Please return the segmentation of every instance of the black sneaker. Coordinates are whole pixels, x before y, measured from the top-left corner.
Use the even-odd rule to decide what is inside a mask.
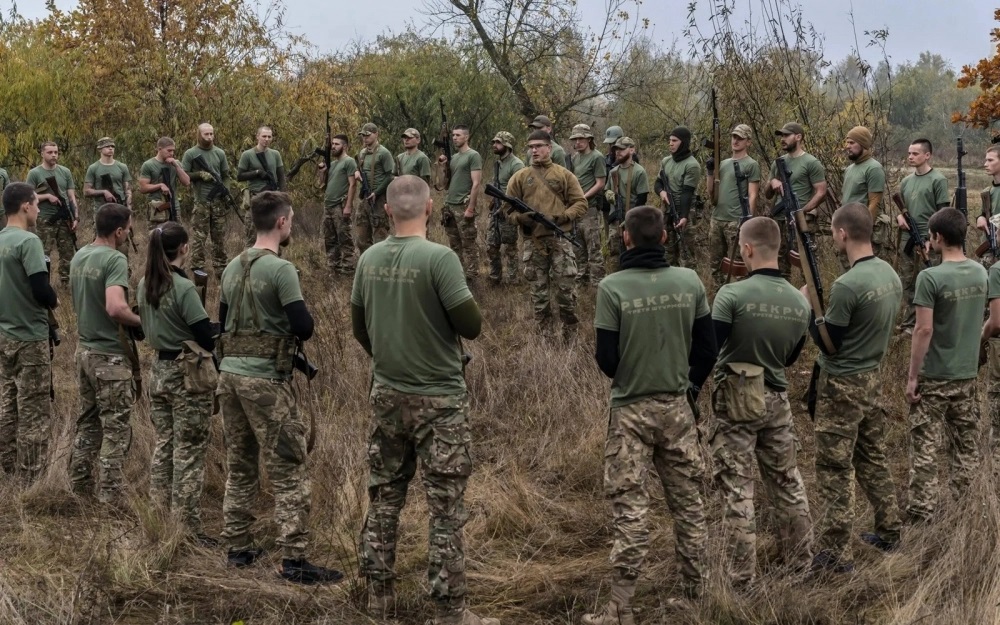
[[[238,568],[245,568],[251,566],[263,553],[263,549],[249,549],[245,550],[229,551],[227,559],[229,565]]]
[[[311,564],[305,558],[297,560],[283,559],[280,574],[282,578],[295,583],[309,584],[337,583],[343,579],[343,574],[337,570]]]
[[[879,534],[872,532],[868,533],[862,533],[860,537],[864,542],[884,552],[891,552],[895,550],[899,547],[899,541],[888,541],[882,538]]]
[[[828,551],[824,550],[817,553],[814,557],[812,563],[812,571],[826,570],[836,573],[853,573],[855,569],[853,562],[843,560]]]
[[[194,536],[194,542],[200,546],[207,548],[215,548],[220,546],[220,541],[215,538],[202,533],[199,533]]]

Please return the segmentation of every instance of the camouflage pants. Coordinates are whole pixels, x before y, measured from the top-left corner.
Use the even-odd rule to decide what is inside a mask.
[[[833,376],[822,370],[817,385],[818,394],[815,417],[816,465],[815,471],[820,505],[816,515],[818,549],[828,550],[834,556],[849,559],[849,542],[853,524],[854,482],[855,476],[874,510],[876,532],[886,541],[898,541],[901,522],[893,482],[886,456],[886,418],[881,404],[881,388],[885,381],[880,376],[880,369],[875,370],[849,376]]]
[[[75,254],[76,233],[69,232],[65,221],[58,221],[51,223],[46,219],[39,218],[36,225],[36,231],[42,242],[46,255],[52,258],[53,249],[58,251],[59,263],[58,267],[59,279],[63,284],[67,284],[69,279],[70,263]],[[56,270],[54,258],[52,260],[52,274]]]
[[[50,400],[51,371],[48,344],[47,340],[35,341],[19,341],[0,333],[0,463],[7,474],[17,474],[31,482],[39,477],[47,465],[49,441],[52,437],[52,418]]]
[[[353,211],[356,230],[355,240],[357,244],[359,254],[364,252],[375,243],[383,241],[389,236],[390,228],[390,220],[385,210],[386,200],[387,195],[383,194],[375,197],[374,205],[370,205],[366,200],[360,199],[357,203],[357,207]]]
[[[221,534],[231,551],[249,550],[254,546],[250,530],[253,520],[252,507],[259,489],[259,460],[263,461],[274,491],[274,515],[280,534],[276,542],[282,549],[284,559],[298,559],[304,557],[308,542],[308,518],[310,510],[310,483],[307,470],[306,423],[297,410],[297,399],[291,381],[250,377],[221,372],[217,394],[222,412],[225,437],[228,474],[223,503],[224,528]]]
[[[409,483],[415,474],[419,458],[429,513],[428,577],[432,595],[440,613],[458,613],[465,607],[466,583],[463,529],[468,517],[464,504],[464,495],[472,467],[469,447],[471,439],[468,421],[469,404],[467,395],[425,396],[402,393],[382,384],[374,383],[370,397],[373,412],[372,429],[368,451],[369,473],[369,509],[366,515],[360,543],[362,575],[372,582],[389,582],[393,580],[399,517],[405,502]]]
[[[213,262],[216,278],[220,280],[223,271],[228,261],[225,249],[225,234],[226,218],[229,212],[225,204],[220,200],[205,202],[195,200],[193,208],[190,226],[191,230],[191,267],[205,269],[207,260],[207,248],[211,239]]]
[[[135,397],[131,368],[125,356],[102,353],[79,347],[75,353],[80,390],[81,412],[77,420],[75,440],[69,470],[71,484],[75,493],[86,496],[92,494],[94,489],[94,461],[99,458],[100,472],[98,495],[101,501],[109,502],[117,498],[123,487],[123,465],[130,446],[132,433],[129,421]]]
[[[561,320],[565,326],[574,326],[579,322],[575,312],[576,304],[576,287],[575,280],[577,269],[572,245],[566,240],[552,236],[525,237],[522,254],[522,260],[524,275],[529,284],[535,320],[544,325],[551,321],[552,313],[550,306],[551,290],[555,290],[555,298]]]
[[[608,246],[608,274],[613,273],[619,270],[620,266],[620,256],[625,249],[622,238],[622,223],[612,223],[608,224],[608,236],[607,240]]]
[[[721,394],[717,393],[714,398],[715,429],[711,443],[714,461],[714,477],[725,499],[725,525],[731,562],[729,574],[734,582],[750,581],[754,576],[756,568],[756,541],[757,525],[755,517],[753,463],[756,458],[765,492],[770,503],[786,563],[801,567],[807,566],[811,560],[812,527],[803,479],[797,466],[795,437],[790,406],[787,393],[768,390],[764,393],[763,413],[750,420],[734,420]]]
[[[213,399],[211,393],[192,394],[184,390],[184,377],[180,362],[155,360],[152,367],[149,392],[151,420],[156,433],[150,473],[150,498],[156,503],[174,512],[194,534],[201,532],[200,503],[204,480],[205,459],[209,437],[209,430]]]
[[[989,338],[989,361],[987,367],[987,397],[989,416],[989,424],[991,428],[990,437],[990,446],[994,462],[994,471],[1000,474],[1000,337]]]
[[[709,246],[711,257],[711,266],[716,290],[726,283],[727,276],[722,270],[722,262],[724,257],[728,257],[735,251],[733,260],[742,259],[738,243],[734,246],[734,241],[736,241],[739,233],[739,221],[721,221],[713,218],[710,222],[709,235]],[[730,278],[731,282],[736,280],[736,275]]]
[[[915,324],[915,310],[913,304],[913,300],[915,293],[915,286],[917,275],[925,268],[922,259],[913,254],[905,254],[903,248],[905,240],[900,243],[901,245],[898,257],[899,267],[899,274],[903,287],[903,297],[905,305],[905,309],[902,326],[912,328]],[[932,266],[940,265],[940,253],[931,251],[930,257]]]
[[[676,267],[685,267],[692,266],[694,259],[690,257],[694,227],[694,222],[690,218],[682,231],[676,231],[668,214],[664,214],[665,226],[667,233],[667,239],[665,243],[665,257],[669,264]]]
[[[694,417],[684,395],[660,394],[620,407],[611,407],[605,452],[604,469],[605,494],[612,501],[614,541],[610,561],[620,579],[636,580],[649,551],[649,523],[650,496],[646,484],[651,463],[662,483],[665,498],[674,521],[675,551],[686,593],[693,596],[700,595],[706,571],[705,556],[707,532],[703,501],[700,492],[704,469]]]
[[[506,260],[508,281],[516,284],[519,280],[518,239],[518,226],[505,220],[502,212],[498,217],[491,215],[487,237],[487,256],[490,268],[489,277],[494,281],[499,283],[502,278],[503,261]],[[499,220],[499,227],[495,224],[494,219]]]
[[[343,212],[344,203],[333,206],[325,206],[322,227],[324,246],[330,270],[343,275],[353,275],[355,268],[355,253],[351,219],[350,215],[345,216]]]
[[[577,235],[582,245],[579,249],[578,272],[577,280],[581,284],[588,284],[597,285],[606,275],[604,256],[602,250],[601,227],[601,218],[596,209],[590,208],[587,215],[579,221],[577,228]]]
[[[933,380],[921,378],[918,387],[922,399],[910,408],[910,464],[907,513],[911,516],[928,519],[934,514],[937,497],[938,467],[937,453],[943,441],[947,441],[950,475],[950,488],[953,499],[959,500],[967,489],[980,463],[978,444],[979,407],[976,397],[976,379],[962,380]]]
[[[479,272],[479,250],[477,240],[477,229],[474,215],[471,219],[464,216],[465,205],[459,205],[445,204],[442,209],[442,224],[448,238],[449,246],[458,255],[466,274],[467,278],[475,278]]]

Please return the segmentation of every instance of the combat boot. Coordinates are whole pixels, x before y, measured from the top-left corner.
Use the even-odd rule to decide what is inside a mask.
[[[636,586],[634,581],[626,580],[618,580],[612,586],[611,598],[601,611],[593,614],[585,614],[582,619],[583,625],[636,625],[631,607],[631,600],[635,592]]]
[[[453,614],[438,616],[434,619],[429,621],[424,625],[500,625],[500,620],[496,618],[481,618],[470,610],[466,609],[461,612]]]

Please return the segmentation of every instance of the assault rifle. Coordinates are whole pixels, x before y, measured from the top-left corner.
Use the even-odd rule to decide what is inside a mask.
[[[206,300],[208,281],[208,273],[201,269],[193,269],[193,282],[196,287],[196,291],[204,308],[206,305]]]
[[[613,224],[618,223],[624,220],[625,213],[624,198],[619,192],[620,174],[620,170],[614,170],[611,177],[612,181],[615,200],[614,206],[609,212],[607,222]]]
[[[122,205],[126,205],[126,199],[119,196],[116,192],[110,174],[106,173],[100,176],[100,181],[102,189],[110,192],[114,198],[115,203]],[[128,240],[134,253],[138,251],[131,228],[128,234]]]
[[[967,199],[966,176],[963,165],[963,157],[968,154],[964,149],[963,139],[961,136],[957,138],[957,186],[955,192],[953,204],[954,208],[959,210],[967,217],[968,212]]]
[[[50,359],[50,364],[54,357],[54,348],[60,345],[61,339],[59,332],[59,324],[54,315],[54,308],[47,309],[48,325],[48,339]],[[54,400],[55,396],[52,367],[50,365],[50,399]],[[44,259],[47,273],[51,285],[51,261],[49,257],[45,255]]]
[[[317,157],[322,157],[328,172],[331,159],[331,150],[330,148],[332,140],[329,109],[326,113],[326,139],[325,148],[315,147],[312,151],[308,151],[309,140],[303,141],[303,154],[295,161],[286,176],[289,181],[294,178],[306,162],[310,162]]]
[[[678,239],[678,243],[682,258],[693,258],[684,240],[684,231],[677,228],[680,218],[677,209],[678,201],[674,194],[670,185],[668,176],[662,168],[657,176],[664,190],[667,192],[669,200],[665,209]]]
[[[161,169],[161,176],[164,184],[169,188],[169,201],[168,217],[169,221],[178,222],[178,205],[176,193],[176,173],[173,167],[165,164]]]
[[[437,147],[443,150],[445,158],[443,166],[443,173],[444,183],[443,187],[437,190],[447,190],[450,184],[452,174],[450,164],[452,157],[452,146],[450,134],[450,128],[447,121],[443,99],[439,98],[440,111],[441,117],[441,129],[439,137],[432,143]]]
[[[982,213],[986,218],[986,240],[975,251],[977,257],[983,257],[987,252],[990,253],[995,261],[1000,260],[1000,250],[998,246],[997,228],[992,219],[992,200],[990,190],[988,189],[981,192],[980,196],[982,203]]]
[[[246,224],[245,218],[240,211],[239,205],[222,179],[220,174],[205,161],[202,155],[199,154],[193,158],[193,163],[199,170],[207,172],[211,175],[214,180],[213,186],[207,197],[209,202],[221,196],[230,207],[244,225]]]
[[[294,369],[304,374],[309,381],[313,380],[318,374],[319,370],[307,357],[304,350],[304,343],[296,337],[295,342],[295,351],[292,360],[292,365]]]
[[[909,239],[903,250],[906,255],[910,255],[915,251],[923,261],[924,265],[930,267],[930,260],[927,254],[925,241],[914,219],[908,212],[904,204],[901,194],[897,192],[891,196],[893,202],[897,207],[906,222],[909,235]]]
[[[75,206],[71,205],[68,193],[64,196],[60,191],[57,179],[53,176],[47,176],[45,181],[50,190],[59,200],[57,211],[55,216],[50,220],[49,224],[51,225],[57,222],[63,222],[75,251],[79,249],[77,243],[77,236],[72,226],[72,222],[76,219],[77,211]]]
[[[713,122],[712,138],[704,142],[705,147],[711,149],[716,174],[712,188],[707,190],[714,205],[718,200],[718,191],[720,186],[721,146],[721,126],[719,118],[715,88],[711,88],[711,103],[713,114]]]
[[[739,223],[740,228],[752,217],[749,202],[749,179],[742,171],[738,161],[733,160],[737,192],[739,200],[741,212]],[[739,229],[731,245],[730,255],[722,259],[721,270],[726,273],[727,285],[733,276],[742,277],[747,276],[747,270],[744,260],[735,258],[739,239]],[[746,187],[746,193],[744,193],[744,183]]]
[[[836,350],[825,324],[825,313],[823,299],[823,288],[816,255],[816,247],[808,226],[805,215],[792,189],[791,174],[784,157],[776,159],[777,170],[783,186],[783,202],[794,224],[794,233],[799,249],[800,257],[806,260],[800,264],[808,290],[808,297],[814,316],[820,338],[828,354],[833,354]]]
[[[581,243],[570,233],[565,231],[547,216],[532,208],[521,200],[508,195],[503,192],[496,186],[492,184],[487,184],[484,190],[485,194],[498,199],[509,204],[511,209],[519,213],[527,215],[533,220],[547,229],[553,232],[554,235],[567,241],[577,247],[582,247]]]
[[[500,245],[501,237],[501,221],[504,217],[502,211],[502,203],[499,198],[493,197],[490,206],[490,231],[493,235],[497,245]],[[494,164],[494,175],[493,184],[499,188],[499,181],[500,163],[498,159]]]
[[[271,172],[268,166],[266,155],[266,152],[255,152],[256,157],[267,180],[265,190],[274,191],[280,190],[275,174]]]
[[[361,165],[358,169],[361,179],[361,183],[359,192],[364,201],[368,206],[371,212],[375,207],[373,201],[368,199],[373,192],[368,175],[363,166],[364,162],[363,160]]]

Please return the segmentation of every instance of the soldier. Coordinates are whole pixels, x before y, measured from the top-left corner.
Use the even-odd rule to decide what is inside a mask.
[[[7,224],[0,232],[0,292],[18,305],[0,306],[0,463],[7,475],[15,474],[30,484],[40,476],[47,463],[48,442],[52,437],[52,420],[50,400],[51,382],[51,348],[47,312],[58,305],[56,294],[50,286],[48,270],[41,241],[31,230],[36,224],[39,210],[37,197],[31,185],[24,183],[12,183],[3,190],[3,203]]]
[[[220,319],[226,326],[220,341],[222,357],[217,393],[222,412],[226,444],[228,476],[223,503],[224,526],[222,536],[228,545],[228,564],[237,567],[251,566],[263,553],[254,547],[250,530],[254,520],[252,509],[259,487],[259,462],[263,460],[274,491],[274,513],[279,535],[276,541],[282,552],[281,576],[289,581],[306,584],[336,582],[343,578],[341,572],[312,564],[305,559],[309,531],[310,485],[307,467],[307,423],[297,408],[297,398],[292,382],[292,358],[298,342],[311,338],[315,324],[304,302],[295,265],[278,257],[279,249],[289,243],[294,212],[287,193],[264,191],[251,200],[251,213],[257,233],[255,245],[232,260],[221,277]]]
[[[115,141],[109,137],[103,137],[96,143],[100,154],[100,159],[89,166],[85,175],[84,196],[94,198],[94,209],[106,203],[123,204],[132,211],[132,198],[131,177],[128,167],[123,163],[115,160]]]
[[[286,186],[286,175],[281,153],[276,150],[270,148],[273,138],[273,130],[267,126],[261,126],[256,132],[256,145],[241,154],[237,167],[237,181],[247,182],[247,191],[243,196],[243,209],[245,214],[249,208],[250,198],[265,190],[274,191],[284,191]],[[255,237],[252,221],[248,221],[246,225],[246,233],[248,245],[252,245]]]
[[[42,144],[40,148],[42,163],[29,171],[25,181],[34,187],[39,203],[39,214],[36,230],[43,243],[46,256],[51,256],[54,247],[58,251],[60,284],[66,286],[69,282],[70,264],[76,249],[76,229],[78,225],[77,201],[73,176],[69,169],[58,164],[59,148],[54,142],[48,141]]]
[[[611,149],[616,154],[616,163],[608,175],[612,185],[605,190],[605,198],[611,208],[608,219],[610,228],[607,240],[609,253],[609,272],[613,273],[618,270],[621,255],[624,250],[623,246],[621,225],[625,214],[633,207],[646,205],[649,190],[647,173],[644,168],[633,160],[635,149],[635,142],[628,137],[620,137]]]
[[[613,380],[604,467],[605,494],[612,501],[614,541],[610,561],[614,570],[610,600],[600,612],[583,616],[583,625],[616,625],[633,622],[631,600],[649,549],[648,514],[651,500],[646,481],[652,467],[659,476],[674,525],[676,555],[686,598],[700,597],[705,583],[707,527],[700,490],[704,471],[693,407],[702,384],[711,372],[717,353],[711,317],[704,287],[693,270],[668,266],[663,245],[667,237],[662,211],[643,205],[626,213],[623,235],[626,250],[621,257],[621,270],[603,279],[598,287],[595,317],[597,363],[602,372]]]
[[[874,255],[871,242],[872,220],[866,205],[856,203],[840,207],[832,216],[831,232],[837,249],[846,251],[852,267],[832,284],[825,316],[825,324],[835,351],[829,354],[819,335],[818,324],[810,322],[810,331],[821,352],[814,369],[812,386],[816,395],[814,413],[816,448],[815,470],[820,504],[817,526],[818,551],[813,560],[814,568],[841,572],[853,572],[849,543],[853,520],[853,479],[855,475],[875,511],[875,532],[862,534],[862,539],[883,550],[892,550],[898,542],[901,523],[893,482],[886,458],[886,419],[881,397],[885,379],[881,371],[881,362],[886,352],[901,299],[902,286],[898,277],[890,265]]]
[[[552,311],[550,307],[551,289],[555,288],[555,299],[563,325],[563,338],[568,341],[576,335],[578,320],[576,315],[575,258],[571,244],[525,215],[511,211],[508,220],[521,226],[524,235],[523,270],[525,278],[529,282],[534,316],[544,334],[553,330]],[[508,180],[507,194],[523,201],[532,208],[545,215],[565,230],[576,220],[585,214],[587,203],[579,183],[574,175],[551,159],[551,139],[543,130],[535,130],[528,137],[528,149],[532,156],[531,166],[518,171]]]
[[[552,123],[548,117],[544,115],[537,115],[534,119],[528,126],[529,131],[537,130],[541,130],[549,134],[552,146],[551,153],[551,160],[555,163],[566,168],[570,168],[572,161],[568,159],[564,149],[555,139]],[[529,153],[529,161],[532,155]]]
[[[747,124],[739,124],[732,129],[731,136],[732,157],[723,161],[719,166],[719,186],[717,192],[717,197],[713,197],[714,208],[710,223],[710,246],[712,274],[717,289],[731,277],[724,274],[722,270],[722,260],[734,250],[737,256],[730,261],[737,261],[743,245],[734,245],[738,238],[742,212],[740,200],[743,190],[735,174],[735,163],[739,164],[741,176],[746,180],[746,191],[751,217],[755,210],[761,177],[759,163],[747,154],[751,144],[752,130]],[[715,194],[715,164],[711,158],[706,161],[707,179],[707,188]]]
[[[373,431],[369,445],[369,506],[360,541],[362,574],[368,583],[368,608],[373,617],[388,618],[395,616],[395,551],[400,514],[420,460],[430,516],[428,570],[432,598],[436,604],[435,625],[499,625],[498,619],[482,619],[466,608],[466,584],[462,529],[468,517],[463,497],[472,468],[469,445],[469,402],[466,388],[461,339],[475,340],[481,329],[481,313],[464,279],[462,267],[454,251],[426,240],[426,224],[434,206],[426,183],[415,176],[402,176],[389,184],[387,210],[395,226],[395,235],[369,249],[359,260],[351,298],[352,323],[355,338],[372,358],[373,383],[370,394]],[[387,309],[401,314],[379,314]]]
[[[0,193],[11,183],[10,177],[6,169],[0,166]]]
[[[448,237],[450,247],[460,257],[468,280],[474,280],[478,277],[479,267],[479,254],[475,219],[482,174],[482,157],[469,144],[469,127],[462,125],[455,125],[452,130],[452,140],[455,149],[450,162],[451,178],[442,211],[442,223]]]
[[[995,472],[1000,473],[1000,263],[994,263],[989,270],[989,316],[983,327],[982,340],[989,343],[988,349],[989,359],[987,394],[990,415],[991,431],[991,442]],[[991,176],[991,186],[984,192],[989,195],[991,215],[1000,215],[1000,145],[994,145],[987,149],[984,166],[987,174]],[[984,212],[977,219],[977,227],[984,231],[987,226],[986,206]]]
[[[153,363],[149,390],[150,416],[156,435],[150,471],[150,497],[154,503],[178,516],[191,535],[207,546],[214,546],[218,543],[202,533],[200,503],[204,480],[205,461],[215,386],[201,383],[207,378],[218,378],[212,359],[217,330],[210,321],[194,284],[186,276],[183,266],[190,249],[188,234],[182,225],[167,221],[150,232],[144,276],[138,284],[137,299],[143,330],[149,344],[158,353]],[[181,356],[184,351],[200,356],[198,363],[211,370],[196,379],[187,369]],[[203,351],[194,350],[192,342]]]
[[[794,193],[802,209],[814,219],[815,211],[826,195],[827,189],[824,166],[818,159],[804,150],[804,128],[799,124],[791,121],[775,132],[785,153],[784,158],[789,170]],[[788,217],[783,205],[784,188],[778,172],[776,163],[772,163],[769,183],[764,189],[764,197],[769,200],[777,196],[783,196],[776,201],[772,215],[781,228],[783,233],[787,233]],[[788,238],[786,234],[782,239],[782,247],[779,253],[779,265],[782,274],[787,280],[791,274],[791,264],[789,258]]]
[[[355,175],[358,170],[356,161],[347,154],[349,139],[345,134],[338,134],[331,139],[331,170],[326,176],[326,189],[324,199],[324,218],[322,224],[325,251],[330,271],[345,276],[353,275],[355,268],[355,253],[351,219],[354,202],[357,190],[357,181]],[[322,177],[325,173],[325,163],[319,163],[317,176]]]
[[[487,255],[490,267],[489,278],[494,285],[500,285],[502,278],[502,258],[506,258],[508,282],[515,285],[519,282],[517,249],[518,237],[517,226],[506,220],[499,200],[494,199],[490,215],[490,225],[487,235]],[[506,194],[508,181],[514,173],[524,168],[524,162],[513,154],[513,134],[500,130],[492,140],[492,149],[496,159],[494,163],[494,184]]]
[[[670,218],[666,219],[668,234],[667,252],[669,263],[680,267],[682,263],[680,241],[688,222],[701,176],[701,166],[691,153],[690,148],[691,133],[686,127],[678,126],[672,130],[669,139],[669,155],[662,159],[659,174],[654,185],[654,190],[660,198],[665,211],[672,202],[676,202],[675,210],[678,218],[676,225]],[[669,182],[669,189],[664,184],[664,178]]]
[[[766,494],[773,507],[778,537],[786,556],[786,563],[796,568],[808,568],[811,558],[812,531],[804,483],[796,462],[796,443],[784,369],[795,363],[805,342],[810,313],[809,302],[780,275],[777,258],[782,234],[776,223],[768,217],[755,217],[746,222],[738,232],[740,253],[750,272],[745,281],[722,286],[712,305],[716,339],[720,348],[713,405],[717,425],[711,442],[716,478],[725,499],[724,521],[729,544],[727,552],[732,560],[729,575],[734,584],[746,584],[754,579],[756,566],[756,526],[754,504],[753,459],[755,455]]]
[[[580,123],[573,128],[570,138],[573,142],[575,153],[572,158],[573,172],[584,191],[584,197],[589,201],[586,215],[581,219],[578,231],[582,239],[577,280],[579,284],[591,284],[596,286],[605,275],[605,267],[600,229],[600,204],[607,177],[604,156],[595,149],[594,136],[589,126]]]
[[[196,165],[196,158],[201,157],[205,165],[219,175],[224,184],[229,179],[230,173],[228,162],[224,151],[214,144],[214,129],[210,124],[204,123],[198,126],[198,144],[186,150],[182,158],[182,165],[194,182],[194,204],[191,217],[192,243],[191,263],[195,271],[203,271],[207,260],[207,248],[209,237],[212,243],[213,266],[217,280],[221,275],[227,263],[224,241],[226,217],[229,209],[223,196],[212,192],[216,184],[213,174],[202,166]]]
[[[979,465],[978,434],[979,408],[976,392],[982,315],[987,295],[987,273],[981,264],[966,257],[963,250],[968,224],[965,214],[955,208],[944,208],[933,215],[928,222],[929,243],[941,256],[941,264],[919,273],[913,302],[916,310],[916,323],[913,333],[906,396],[910,404],[910,464],[907,513],[908,518],[915,521],[928,521],[935,511],[938,469],[936,454],[940,445],[940,428],[944,427],[949,459],[951,493],[956,502],[964,495]]]
[[[361,254],[374,243],[384,240],[389,235],[389,220],[384,210],[386,190],[394,175],[395,163],[390,151],[379,143],[379,129],[374,123],[366,123],[359,132],[364,146],[358,155],[357,162],[358,170],[354,174],[355,180],[362,183],[362,170],[366,176],[369,187],[367,197],[361,197],[361,204],[354,219],[357,232],[357,247]]]
[[[164,178],[164,170],[168,170],[174,185],[174,192],[177,192],[176,180],[183,186],[190,186],[191,179],[187,172],[178,160],[174,157],[176,147],[173,139],[169,137],[161,137],[157,142],[156,146],[157,150],[155,156],[144,162],[140,170],[139,181],[139,192],[148,195],[151,209],[149,220],[151,224],[159,224],[168,220],[170,212],[170,187]]]
[[[929,140],[920,138],[911,143],[908,149],[908,163],[915,171],[903,179],[900,185],[900,194],[906,211],[916,224],[922,238],[926,243],[928,235],[927,225],[930,218],[936,211],[949,205],[950,201],[947,178],[931,166],[932,152],[932,145]],[[923,262],[918,249],[914,249],[907,255],[906,250],[910,237],[908,224],[903,214],[898,214],[897,223],[902,232],[899,244],[899,272],[903,285],[906,308],[900,329],[911,334],[915,321],[915,314],[913,300],[917,276],[923,268]],[[939,259],[931,250],[925,249],[924,253],[936,263]]]
[[[859,203],[866,204],[872,216],[874,226],[873,237],[873,249],[877,255],[886,260],[888,248],[888,230],[889,218],[880,211],[882,201],[886,188],[886,179],[883,166],[872,157],[873,136],[870,130],[862,126],[855,126],[848,132],[845,142],[845,152],[851,163],[844,172],[842,188],[842,204]],[[849,268],[846,257],[841,253],[838,258],[844,271]]]
[[[123,466],[132,436],[129,420],[137,391],[138,359],[133,347],[125,337],[141,338],[140,317],[129,308],[127,291],[129,283],[127,258],[117,250],[127,238],[131,227],[131,212],[126,206],[106,203],[95,212],[95,241],[80,249],[71,263],[70,282],[73,305],[78,321],[79,341],[76,356],[81,402],[81,412],[76,424],[76,436],[69,468],[71,487],[77,495],[87,497],[93,494],[95,483],[93,463],[100,457],[99,501],[109,503],[117,500],[123,487]]]
[[[983,191],[988,194],[990,202],[988,207],[984,205],[981,215],[977,218],[976,225],[978,229],[984,232],[987,230],[987,221],[992,216],[1000,216],[1000,144],[996,144],[991,146],[986,150],[984,162],[984,166],[985,172],[991,177],[991,185]]]
[[[402,135],[405,150],[397,156],[397,175],[414,175],[421,178],[429,185],[431,181],[431,164],[429,158],[419,147],[421,143],[421,136],[418,130],[414,128],[407,128]]]

